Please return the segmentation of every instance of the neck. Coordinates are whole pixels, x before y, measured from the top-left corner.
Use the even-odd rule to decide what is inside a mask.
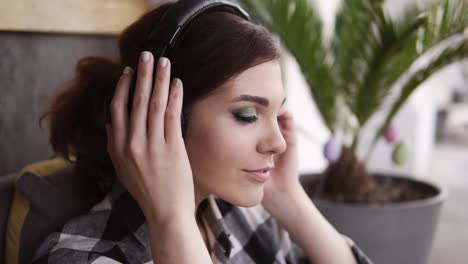
[[[207,236],[207,232],[204,226],[203,221],[201,218],[197,217],[197,215],[198,209],[201,203],[204,199],[208,198],[208,194],[205,194],[208,192],[203,192],[198,186],[195,182],[194,186],[195,188],[195,206],[196,204],[195,218],[197,222],[198,227],[204,241],[207,248],[211,255],[210,245],[209,247],[209,245]]]
[[[209,194],[209,193],[205,191],[201,188],[200,188],[198,184],[194,181],[195,200],[195,207],[196,209],[195,214],[201,203],[204,199],[208,198]]]

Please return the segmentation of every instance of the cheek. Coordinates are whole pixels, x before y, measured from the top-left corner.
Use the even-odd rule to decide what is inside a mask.
[[[199,129],[194,133],[187,147],[193,170],[195,175],[202,177],[213,177],[218,178],[232,170],[237,170],[244,169],[249,159],[255,149],[255,145],[252,136],[245,132],[245,128],[235,123],[231,120],[218,120],[218,122],[213,122],[209,125]]]
[[[263,196],[263,187],[249,179],[242,169],[250,168],[254,159],[255,151],[255,138],[249,128],[240,126],[231,122],[204,130],[193,142],[188,149],[193,174],[196,185],[203,193],[212,193],[233,204],[246,207],[254,206],[260,202]]]

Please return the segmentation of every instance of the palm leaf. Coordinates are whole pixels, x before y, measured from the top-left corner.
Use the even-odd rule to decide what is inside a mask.
[[[426,23],[424,17],[417,15],[419,11],[414,7],[407,10],[403,19],[398,23],[393,22],[390,18],[385,16],[382,6],[378,5],[370,1],[354,0],[344,1],[344,7],[338,18],[336,26],[336,34],[334,44],[334,50],[337,57],[336,65],[339,71],[342,83],[338,85],[345,94],[347,103],[359,122],[359,126],[364,126],[368,120],[381,106],[391,87],[388,84],[393,82],[400,74],[406,70],[413,58],[418,56],[414,47],[418,29]],[[398,56],[404,53],[404,57]]]
[[[378,14],[370,1],[352,0],[346,0],[343,3],[340,11],[337,16],[335,28],[335,35],[332,42],[332,48],[334,56],[334,70],[337,71],[337,87],[344,93],[346,102],[350,107],[352,112],[356,115],[355,101],[356,95],[359,91],[360,85],[363,81],[365,74],[369,69],[368,67],[369,63],[374,57],[376,47],[381,43],[379,36],[373,29],[377,25],[376,20]]]
[[[383,123],[377,131],[373,141],[375,146],[378,139],[385,131],[391,121],[401,108],[410,96],[416,89],[423,82],[434,73],[451,63],[462,60],[464,58],[468,57],[468,47],[462,34],[460,34],[456,40],[453,36],[451,40],[457,42],[456,44],[445,48],[430,60],[427,65],[417,70],[413,73],[410,76],[402,86],[400,95],[399,96],[392,106]]]
[[[428,26],[426,31],[422,32],[424,36],[422,40],[423,48],[426,51],[442,40],[450,36],[463,31],[468,24],[468,6],[467,1],[459,0],[455,1],[443,0],[437,0],[429,9],[430,15],[428,21]]]
[[[409,76],[402,76],[404,71],[394,77],[401,77],[407,79],[401,86],[401,92],[390,108],[390,110],[385,118],[383,123],[379,128],[373,139],[373,143],[369,152],[370,153],[374,147],[378,139],[384,132],[391,121],[417,87],[433,74],[445,66],[468,57],[468,46],[466,38],[463,34],[463,30],[468,24],[468,5],[463,1],[456,1],[451,4],[449,0],[445,0],[443,4],[438,3],[432,7],[427,20],[429,21],[423,31],[422,38],[415,41],[421,41],[423,46],[419,52],[423,53],[420,57],[430,57],[426,65],[412,72],[408,72]],[[406,59],[409,63],[413,62],[418,57],[410,57]],[[399,56],[405,58],[407,52],[402,52]],[[436,54],[430,55],[431,51]]]
[[[337,116],[337,108],[336,99],[339,95],[332,75],[330,64],[326,60],[328,52],[323,44],[322,33],[322,22],[319,16],[309,4],[307,0],[244,0],[240,1],[248,8],[264,23],[273,31],[277,33],[283,41],[286,47],[296,59],[307,82],[315,102],[324,122],[331,131],[336,130]]]
[[[433,73],[448,64],[467,56],[465,40],[460,40],[458,45],[451,45],[430,58],[430,62],[414,72],[408,72],[421,55],[425,55],[444,40],[463,31],[468,24],[468,14],[467,5],[464,0],[438,0],[434,3],[421,9],[413,5],[406,9],[401,19],[394,21],[384,12],[382,0],[343,0],[341,8],[337,14],[334,35],[330,42],[325,43],[322,37],[322,21],[312,5],[307,0],[244,0],[242,2],[264,23],[281,37],[285,45],[296,59],[308,83],[315,102],[325,123],[333,133],[338,129],[337,124],[350,124],[349,120],[357,120],[357,125],[352,132],[354,139],[352,147],[356,146],[360,131],[373,114],[380,109],[394,87],[406,76],[407,80],[402,86],[400,94],[392,104],[383,124],[374,136],[374,143],[414,90]],[[346,108],[349,112],[343,115],[339,108]],[[344,106],[337,104],[344,101]]]

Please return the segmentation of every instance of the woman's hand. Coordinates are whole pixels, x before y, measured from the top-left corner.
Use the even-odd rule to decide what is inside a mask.
[[[264,197],[262,203],[267,210],[274,216],[282,213],[277,211],[283,207],[280,203],[288,201],[290,197],[301,191],[302,187],[299,182],[298,167],[298,158],[297,139],[293,117],[291,113],[287,111],[279,116],[279,121],[281,132],[286,142],[287,146],[286,150],[275,157],[275,167],[271,172],[271,179],[265,183],[264,192]]]
[[[297,140],[294,123],[291,113],[286,112],[280,116],[280,128],[283,136],[287,144],[287,148],[285,152],[278,154],[275,158],[275,167],[272,173],[270,180],[265,183],[264,196],[262,203],[265,208],[285,229],[304,251],[310,260],[315,263],[356,263],[349,246],[338,232],[333,227],[320,213],[306,193],[299,182],[298,167],[298,157]]]
[[[157,75],[152,86],[154,59],[151,53],[143,51],[138,68],[138,74],[130,118],[127,111],[127,104],[133,71],[127,67],[118,83],[111,105],[111,124],[106,125],[108,140],[108,151],[112,160],[118,178],[139,204],[148,220],[148,216],[155,221],[169,221],[175,217],[184,215],[193,217],[195,210],[194,184],[190,165],[182,136],[181,125],[181,115],[183,92],[181,81],[176,78],[170,86],[170,61],[166,58],[160,59],[157,65]]]

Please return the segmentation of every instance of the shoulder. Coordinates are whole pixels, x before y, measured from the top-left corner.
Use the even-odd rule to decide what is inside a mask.
[[[61,229],[49,235],[44,241],[36,252],[34,263],[120,263],[125,261],[123,252],[119,252],[119,244],[115,233],[116,219],[111,218],[112,212],[112,207],[108,196],[105,199],[96,205],[87,213],[74,218],[63,225]]]

